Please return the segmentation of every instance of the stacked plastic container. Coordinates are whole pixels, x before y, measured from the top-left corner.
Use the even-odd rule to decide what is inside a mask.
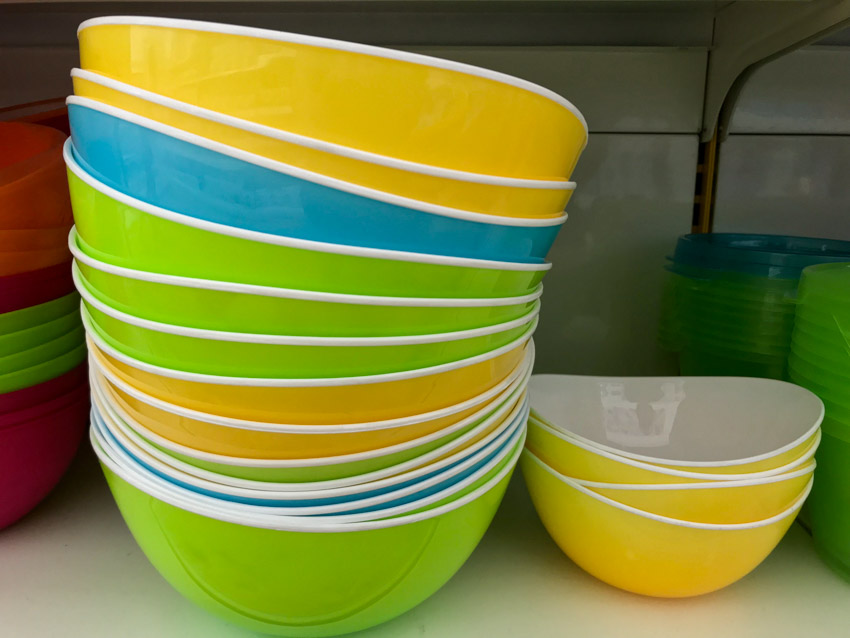
[[[532,411],[521,466],[535,507],[550,535],[575,563],[602,581],[628,591],[656,597],[686,597],[708,593],[730,585],[750,572],[772,551],[796,517],[811,489],[824,406],[814,393],[790,383],[769,379],[722,377],[637,377],[629,378],[535,375],[530,382]]]
[[[51,128],[21,123],[0,123],[0,256],[0,529],[16,522],[45,497],[61,477],[73,457],[86,426],[88,409],[88,389],[86,381],[84,336],[79,316],[79,299],[71,280],[67,237],[72,221],[61,153],[65,135]]]
[[[797,287],[802,269],[813,264],[850,260],[850,242],[785,236],[730,234],[686,235],[679,239],[668,269],[670,274],[663,302],[660,338],[662,347],[678,353],[681,373],[687,375],[724,375],[784,378],[794,324]]]
[[[568,101],[540,87],[490,71],[405,53],[268,31],[203,23],[143,18],[106,18],[85,22],[79,32],[82,69],[73,71],[75,95],[68,100],[73,143],[64,148],[76,227],[70,242],[89,342],[94,404],[91,437],[119,507],[146,555],[177,590],[212,612],[255,631],[292,636],[334,635],[364,629],[402,613],[428,597],[453,575],[476,546],[496,510],[524,443],[533,347],[546,254],[567,216],[562,212],[575,185],[568,179],[588,137],[583,118]]]
[[[807,517],[817,549],[826,562],[846,579],[850,579],[850,463],[850,330],[850,263],[813,266],[805,269],[801,280],[796,320],[788,366],[789,377],[792,381],[815,392],[824,402],[827,411],[823,426],[823,441],[817,456],[818,462],[815,487],[808,505]]]

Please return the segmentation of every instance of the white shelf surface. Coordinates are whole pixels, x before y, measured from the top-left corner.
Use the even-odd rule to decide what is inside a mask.
[[[790,636],[846,636],[850,618],[850,586],[832,573],[816,556],[809,536],[795,524],[777,550],[750,576],[721,592],[695,599],[659,600],[632,595],[607,586],[580,571],[553,544],[538,521],[520,480],[515,480],[491,528],[467,564],[443,589],[417,608],[399,618],[356,636],[388,638],[490,638],[529,636],[540,638],[579,636],[598,638],[651,638],[681,636],[691,638],[770,638]],[[51,638],[186,638],[243,638],[254,635],[224,623],[185,601],[162,580],[141,553],[123,523],[89,451],[84,452],[56,492],[27,518],[0,534],[0,636]]]

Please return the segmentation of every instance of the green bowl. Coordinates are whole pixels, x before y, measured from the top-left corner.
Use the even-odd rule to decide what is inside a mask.
[[[72,251],[76,255],[75,275],[96,299],[127,314],[160,322],[205,329],[236,332],[337,337],[362,337],[428,334],[472,329],[507,322],[521,317],[532,310],[542,291],[542,285],[532,294],[517,298],[481,299],[398,298],[345,295],[264,287],[170,276],[121,268],[90,258],[72,236]]]
[[[850,580],[850,490],[850,430],[847,426],[832,428],[828,417],[824,420],[822,440],[816,454],[817,464],[813,489],[807,500],[808,520],[816,550],[826,563],[846,580]],[[843,430],[844,434],[838,434]]]
[[[75,308],[68,314],[41,324],[25,329],[0,335],[0,360],[6,356],[24,351],[46,343],[63,335],[81,325],[79,309]]]
[[[70,351],[84,342],[85,334],[83,327],[77,321],[75,327],[56,338],[19,352],[0,357],[0,377],[30,368],[49,361]]]
[[[454,333],[400,337],[342,338],[265,335],[220,332],[174,326],[137,318],[110,308],[95,298],[77,281],[88,315],[84,317],[86,326],[121,353],[143,362],[180,371],[214,375],[254,378],[329,378],[373,375],[405,371],[444,364],[493,351],[535,330],[538,306],[526,316],[505,324]]]
[[[702,348],[690,346],[684,346],[679,353],[680,373],[685,376],[733,376],[784,379],[786,372],[786,356],[762,356],[752,353],[738,352],[716,348]]]
[[[347,525],[295,524],[291,518],[262,527],[245,520],[205,511],[146,486],[144,491],[134,485],[130,474],[119,475],[120,469],[102,464],[110,489],[132,534],[152,564],[177,591],[211,613],[246,629],[267,634],[303,637],[339,635],[368,628],[404,613],[433,594],[461,567],[484,534],[502,498],[510,476],[510,471],[464,498],[423,513],[382,521]]]
[[[85,243],[85,251],[94,258],[128,268],[189,277],[316,291],[371,295],[431,297],[511,297],[532,293],[551,265],[487,261],[362,248],[300,240],[243,230],[179,215],[126,196],[102,184],[87,174],[70,155],[66,145],[65,154],[73,212],[78,233]]]
[[[80,299],[77,292],[72,293],[45,303],[6,313],[0,314],[0,335],[29,329],[35,326],[49,322],[79,310]]]
[[[0,394],[10,392],[32,386],[49,380],[68,372],[79,365],[85,360],[87,351],[85,343],[81,343],[68,351],[44,362],[25,369],[0,375]]]

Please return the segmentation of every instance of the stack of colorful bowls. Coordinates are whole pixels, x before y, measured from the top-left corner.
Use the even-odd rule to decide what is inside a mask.
[[[93,399],[92,439],[120,509],[147,556],[177,590],[214,613],[253,630],[292,636],[332,635],[363,629],[402,613],[436,591],[466,561],[494,515],[523,445],[529,405],[526,397],[546,254],[566,218],[562,210],[575,185],[567,180],[588,137],[582,117],[566,100],[530,83],[472,67],[393,51],[253,29],[145,17],[90,20],[79,29],[82,66],[73,76],[76,95],[68,99],[73,142],[64,149],[76,225],[70,241],[89,340]]]
[[[817,549],[826,562],[845,578],[850,579],[850,463],[850,263],[813,266],[805,269],[801,279],[796,320],[788,365],[789,379],[815,393],[824,401],[826,412],[823,427],[823,441],[817,455],[818,463],[815,487],[808,505],[807,517]]]
[[[631,592],[660,597],[687,597],[711,592],[733,583],[754,569],[773,549],[793,521],[810,490],[824,407],[818,397],[801,387],[777,380],[724,377],[615,378],[537,375],[530,382],[532,410],[521,466],[536,509],[551,536],[575,563],[602,581]]]
[[[732,234],[685,235],[680,239],[669,267],[670,275],[665,293],[660,334],[661,346],[678,353],[682,375],[730,375],[784,379],[794,323],[796,293],[802,269],[809,265],[850,260],[850,242],[781,236]]]
[[[84,337],[79,315],[79,299],[71,280],[67,237],[72,221],[61,151],[65,135],[54,129],[30,124],[0,122],[0,257],[0,529],[14,523],[42,500],[59,480],[72,459],[85,430],[88,408]]]

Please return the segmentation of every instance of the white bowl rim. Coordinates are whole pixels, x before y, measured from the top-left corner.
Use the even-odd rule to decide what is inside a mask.
[[[628,484],[610,483],[580,479],[563,475],[563,476],[580,485],[594,490],[599,489],[607,489],[627,491],[713,490],[735,489],[776,483],[801,477],[813,473],[817,464],[813,458],[809,463],[797,469],[781,474],[750,479],[745,479],[730,481],[711,481],[675,484],[670,483],[648,484]]]
[[[788,472],[801,466],[813,457],[821,440],[821,431],[817,431],[813,442],[800,457],[782,466],[769,470],[738,474],[715,474],[677,470],[661,466],[648,464],[643,462],[609,453],[594,446],[588,446],[577,440],[563,436],[561,432],[552,428],[530,416],[529,423],[566,442],[598,456],[636,468],[663,475],[685,478],[701,479],[705,481],[734,481],[771,476]]]
[[[589,446],[622,457],[651,464],[674,465],[684,467],[728,467],[753,463],[770,459],[801,445],[813,437],[818,430],[825,416],[825,407],[821,399],[819,414],[809,429],[792,441],[771,451],[749,457],[719,461],[684,461],[654,457],[620,450],[592,440],[574,433],[553,423],[541,413],[532,407],[531,418],[540,423],[576,442],[581,443],[583,447]],[[770,379],[756,379],[749,377],[723,377],[730,381],[738,381],[742,383],[750,383],[755,380],[769,382],[779,385],[792,386],[795,392],[801,390],[819,399],[816,394],[799,385],[782,380]],[[612,377],[589,375],[582,375],[586,378],[623,379],[663,380],[682,379],[696,380],[717,378],[709,376],[668,377],[660,376],[634,377]],[[537,377],[572,376],[577,375],[555,375],[541,374]]]
[[[702,523],[672,518],[645,511],[616,501],[595,492],[558,473],[526,448],[523,453],[533,462],[557,479],[569,487],[602,503],[628,513],[669,525],[694,529],[722,531],[737,531],[753,529],[768,526],[796,514],[802,506],[811,491],[814,479],[810,479],[803,491],[788,508],[773,516],[762,520],[745,523]]]
[[[340,434],[364,432],[405,427],[453,415],[472,407],[482,406],[475,414],[479,415],[482,410],[506,398],[512,391],[530,372],[533,364],[534,354],[532,349],[510,375],[488,390],[463,402],[431,412],[373,422],[342,424],[287,424],[248,420],[211,414],[176,405],[150,395],[134,387],[103,366],[96,358],[89,357],[90,369],[95,370],[99,376],[105,378],[108,383],[141,402],[163,411],[209,424],[215,426],[274,433],[313,434]]]
[[[345,503],[316,506],[284,506],[276,505],[266,506],[281,510],[277,515],[281,515],[284,510],[297,509],[293,514],[306,516],[346,511],[339,506],[348,505],[355,505],[354,509],[358,509],[415,493],[453,477],[479,462],[504,444],[507,448],[492,461],[503,460],[517,445],[523,434],[523,425],[518,422],[514,430],[507,430],[494,440],[462,460],[454,467],[443,470],[429,471],[435,475],[430,478],[406,487],[389,491],[383,494],[353,500]],[[341,490],[305,491],[290,493],[284,491],[272,492],[264,490],[254,490],[218,483],[186,473],[140,450],[120,429],[110,432],[120,443],[134,450],[132,454],[142,456],[142,463],[151,465],[156,471],[170,476],[173,480],[182,481],[200,489],[216,491],[224,495],[267,500],[299,500],[346,497],[352,492],[341,494]],[[372,491],[379,488],[367,483],[360,486],[361,491]],[[489,463],[484,466],[492,469],[493,465]],[[399,482],[407,482],[408,478]]]
[[[88,108],[204,149],[279,173],[336,190],[420,212],[478,223],[517,227],[547,227],[562,225],[567,219],[566,212],[557,217],[535,218],[513,217],[474,212],[425,202],[363,186],[294,166],[204,137],[93,99],[79,96],[69,96],[66,100],[66,105]],[[195,109],[202,112],[208,110],[157,95],[158,100],[147,99],[151,102],[176,102],[186,110]],[[141,97],[149,92],[125,84],[123,92]],[[123,84],[107,78],[109,84]],[[215,114],[222,120],[231,116]],[[573,186],[569,190],[575,190],[575,182],[565,182]],[[79,72],[71,76],[82,77]]]
[[[521,346],[532,339],[533,330],[529,330],[512,342],[489,352],[453,362],[409,371],[354,377],[335,377],[312,379],[288,379],[231,377],[184,372],[141,362],[116,350],[104,342],[101,337],[92,331],[90,324],[86,329],[87,338],[103,353],[131,367],[152,374],[185,381],[217,385],[228,385],[262,387],[305,387],[363,385],[412,379],[455,370],[493,359]],[[83,325],[87,323],[83,316]]]
[[[114,422],[115,427],[131,438],[151,456],[187,474],[215,483],[247,489],[253,491],[278,492],[285,491],[290,494],[300,492],[311,493],[337,490],[345,494],[391,485],[397,482],[417,478],[423,474],[440,469],[460,460],[482,448],[498,434],[494,431],[465,448],[457,449],[454,441],[450,441],[443,445],[420,456],[386,468],[349,477],[319,481],[309,481],[294,483],[263,481],[222,475],[187,463],[153,447],[120,422]]]
[[[548,271],[553,265],[548,262],[541,263],[509,262],[455,257],[344,245],[293,238],[248,230],[195,218],[153,205],[129,196],[101,182],[84,170],[71,154],[72,141],[69,137],[63,148],[63,156],[67,167],[75,177],[96,191],[121,204],[166,221],[203,231],[237,239],[301,250],[363,258],[468,268],[527,272]]]
[[[98,458],[110,471],[136,489],[141,491],[156,499],[183,510],[202,516],[234,524],[283,531],[314,533],[330,533],[368,531],[410,524],[434,518],[451,512],[480,498],[497,486],[513,471],[516,459],[522,451],[521,445],[516,450],[516,458],[509,460],[501,471],[488,482],[463,497],[430,510],[400,517],[355,523],[330,523],[318,524],[312,521],[304,521],[302,517],[247,516],[217,508],[204,507],[195,501],[166,491],[148,479],[115,463],[100,447],[93,429],[90,429],[90,438]]]
[[[471,425],[476,420],[468,419],[424,436],[394,445],[352,454],[304,459],[254,459],[228,456],[197,450],[169,440],[155,433],[136,421],[120,407],[108,401],[98,384],[93,384],[92,395],[103,407],[100,411],[102,416],[114,419],[119,418],[139,435],[172,452],[207,462],[234,467],[256,469],[287,469],[339,465],[376,459],[400,452],[412,450],[424,444],[431,443]],[[513,391],[482,423],[462,435],[447,442],[459,446],[478,435],[480,429],[497,423],[494,432],[509,428],[511,424],[527,411],[528,403],[525,386],[521,383]]]
[[[536,300],[531,310],[521,317],[504,323],[466,330],[450,332],[403,336],[373,337],[327,337],[276,335],[244,332],[221,331],[183,326],[145,319],[120,311],[97,299],[81,284],[76,272],[72,272],[72,278],[83,300],[81,304],[81,314],[88,317],[89,321],[97,325],[86,306],[89,305],[113,319],[132,326],[154,332],[189,338],[263,345],[327,347],[383,347],[432,344],[464,340],[506,332],[526,325],[530,326],[539,317],[540,301]]]
[[[69,248],[75,260],[81,262],[94,269],[117,276],[153,283],[226,292],[309,301],[361,305],[399,306],[410,307],[482,307],[516,305],[527,303],[539,299],[543,291],[543,283],[538,284],[534,292],[522,296],[489,298],[438,298],[374,296],[302,290],[187,277],[132,269],[104,262],[88,255],[77,244],[78,235],[75,227],[72,228],[69,234]],[[76,262],[72,268],[79,268]]]

